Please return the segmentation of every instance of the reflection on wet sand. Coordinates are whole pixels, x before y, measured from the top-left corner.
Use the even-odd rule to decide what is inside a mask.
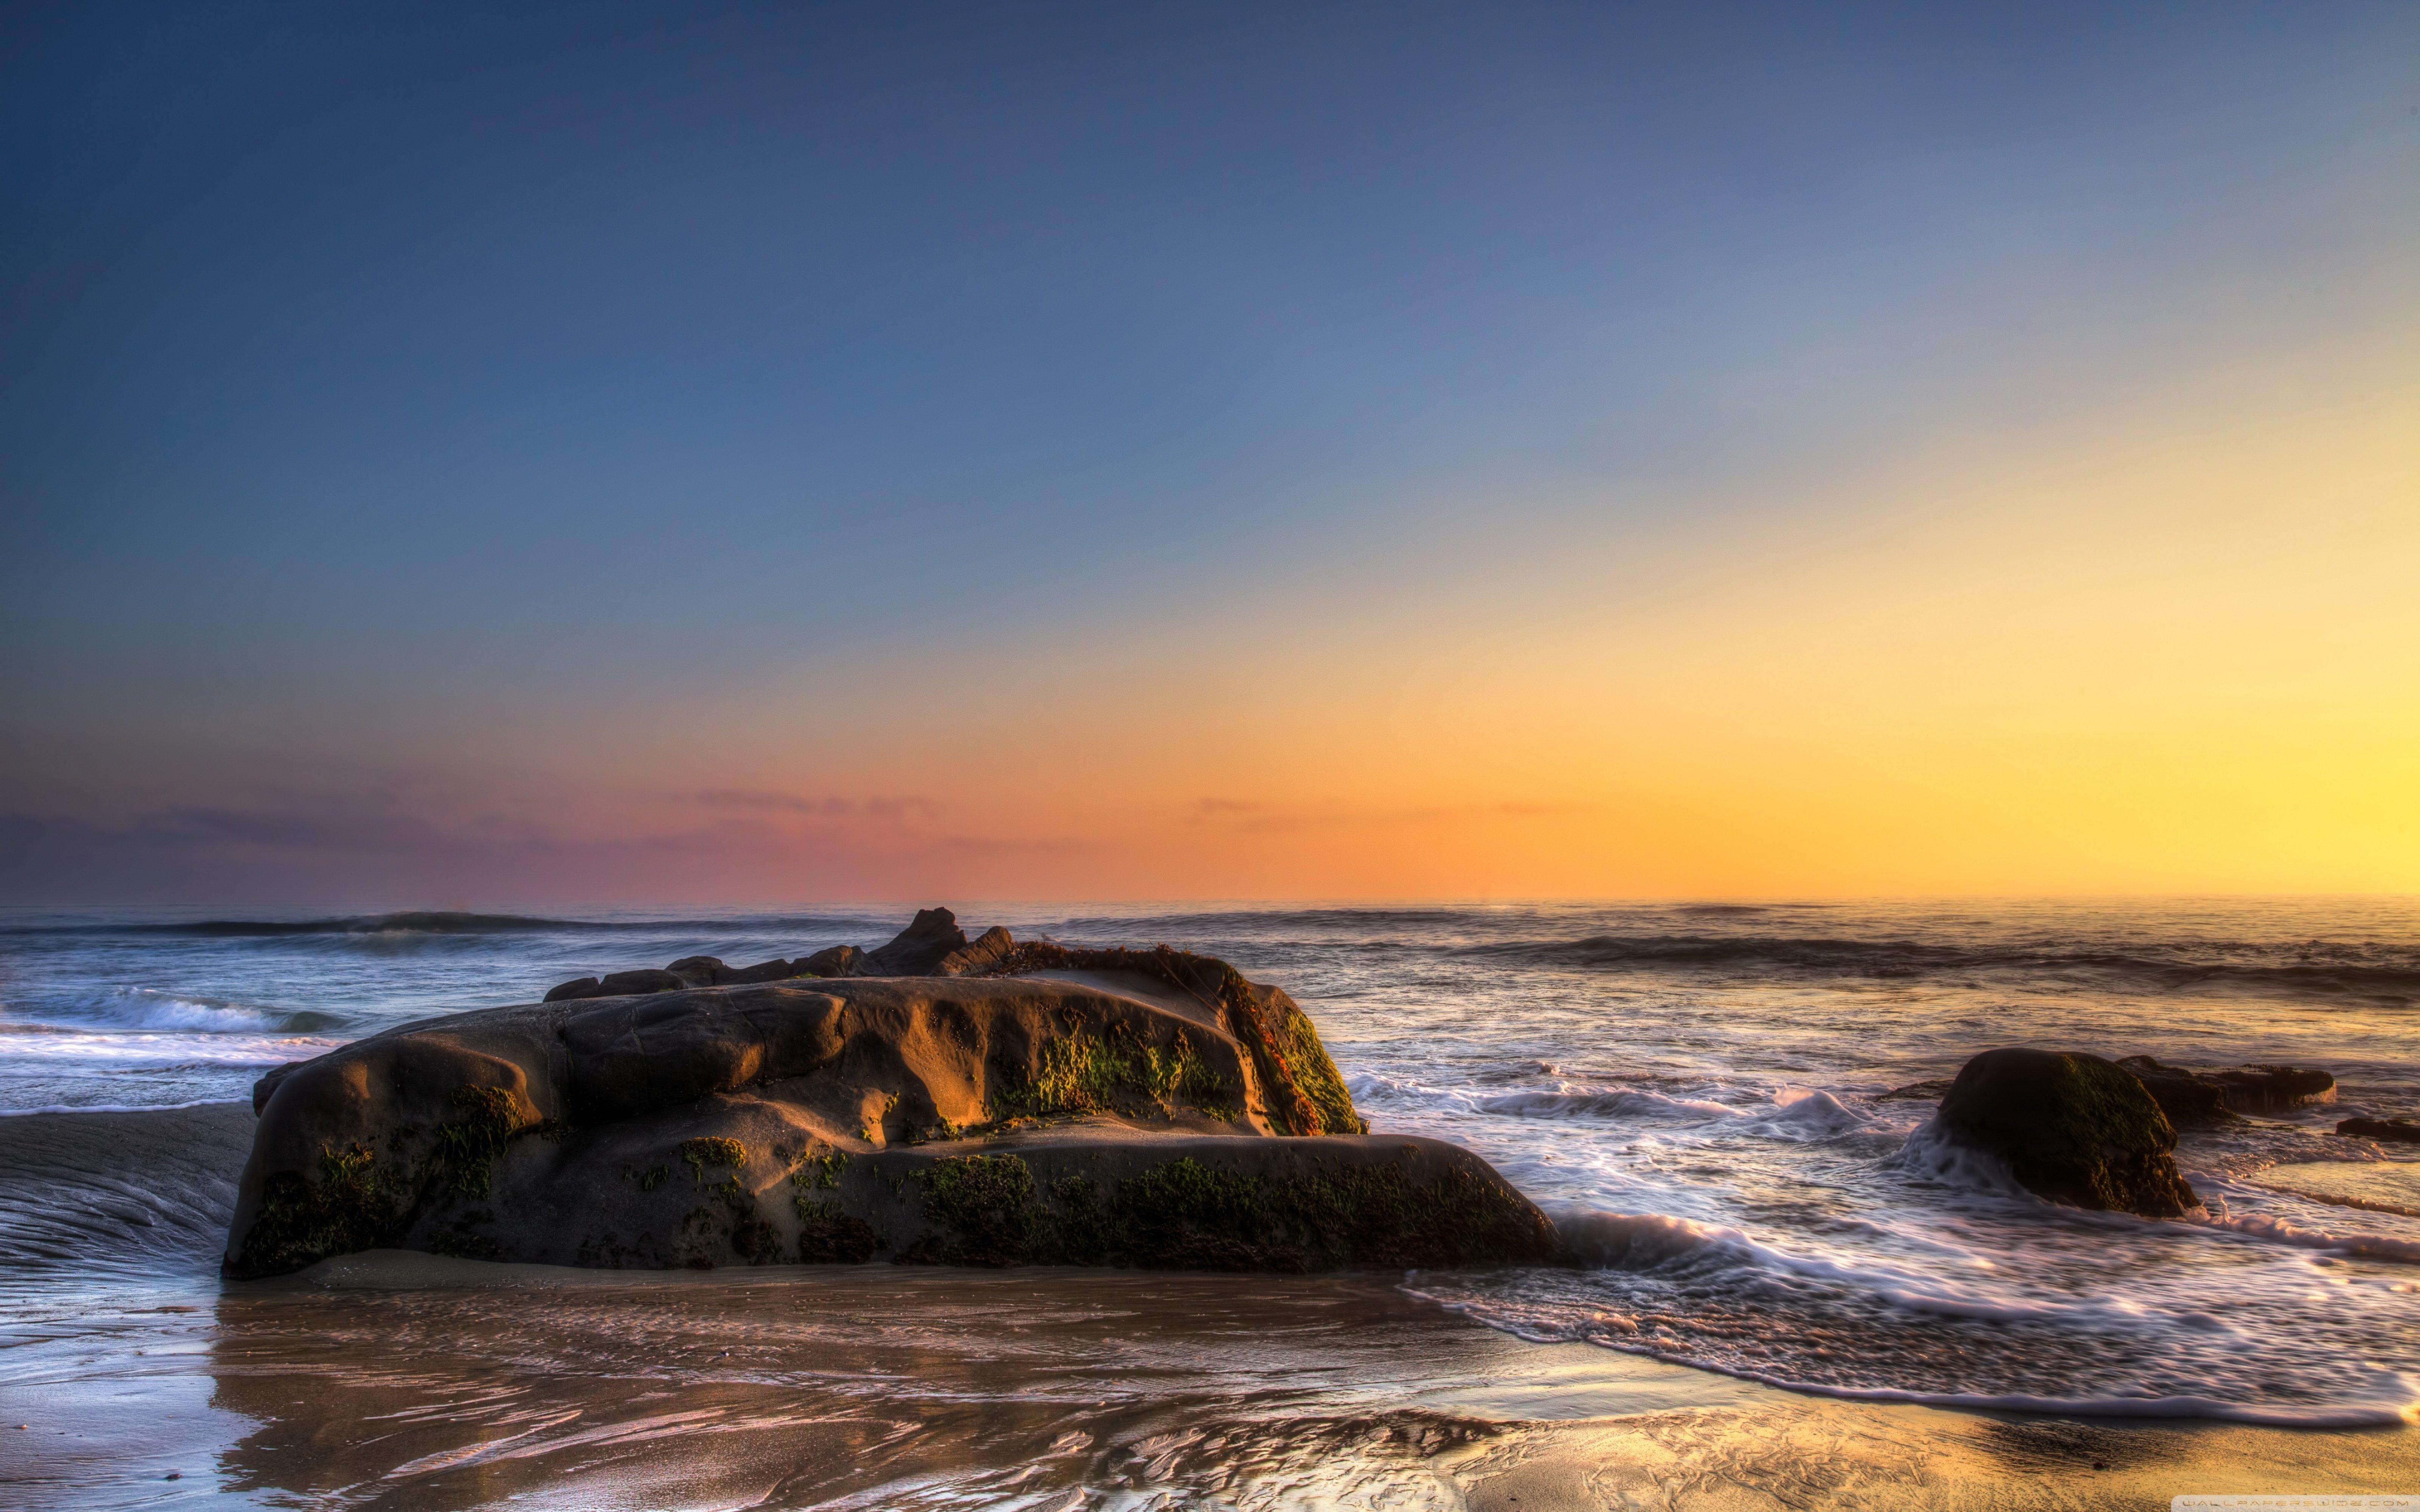
[[[470,1506],[506,1499],[562,1505],[1020,1505],[1063,1503],[1080,1489],[1244,1498],[1382,1493],[1388,1504],[1458,1504],[1439,1459],[1504,1434],[1494,1419],[1559,1395],[1575,1411],[1621,1411],[1733,1400],[1750,1388],[1655,1364],[1531,1349],[1407,1299],[1381,1280],[904,1272],[892,1267],[640,1278],[376,1256],[328,1266],[300,1283],[231,1289],[219,1305],[212,1402],[259,1424],[226,1454],[230,1485],[364,1505]],[[1512,1368],[1520,1355],[1590,1356],[1575,1380]]]
[[[1804,1397],[1580,1345],[1531,1346],[1403,1296],[1387,1278],[1271,1279],[1071,1273],[918,1273],[889,1267],[639,1278],[379,1255],[335,1263],[297,1280],[227,1289],[209,1348],[210,1406],[248,1423],[218,1457],[223,1487],[265,1503],[355,1507],[562,1506],[1130,1507],[1632,1507],[2146,1505],[2185,1490],[2408,1489],[2420,1466],[2409,1429],[2347,1433],[1997,1418]]]

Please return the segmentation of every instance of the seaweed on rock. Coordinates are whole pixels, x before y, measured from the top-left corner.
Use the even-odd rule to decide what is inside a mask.
[[[294,1171],[273,1172],[263,1184],[261,1207],[228,1271],[240,1277],[299,1270],[329,1256],[395,1244],[426,1215],[459,1200],[489,1196],[495,1163],[515,1138],[553,1130],[545,1120],[522,1123],[514,1096],[501,1088],[466,1085],[455,1088],[448,1101],[464,1116],[439,1125],[426,1157],[414,1165],[408,1153],[411,1140],[392,1137],[393,1160],[382,1166],[375,1150],[360,1143],[320,1149],[318,1178],[316,1182]],[[496,1247],[471,1232],[475,1224],[493,1220],[491,1213],[473,1212],[438,1230],[429,1241],[435,1253],[484,1258],[496,1258]]]
[[[1161,980],[1209,1008],[1251,1057],[1271,1123],[1283,1133],[1299,1135],[1367,1134],[1367,1124],[1354,1109],[1350,1094],[1307,1015],[1279,994],[1265,1007],[1250,982],[1224,962],[1159,945],[1147,951],[1123,948],[1078,949],[1047,942],[1022,942],[1004,951],[985,975],[1014,976],[1043,970],[1129,972]]]
[[[899,1257],[902,1262],[990,1266],[1122,1263],[1144,1269],[1305,1272],[1364,1266],[1458,1265],[1516,1258],[1544,1263],[1555,1254],[1553,1227],[1519,1196],[1453,1167],[1424,1182],[1394,1164],[1324,1165],[1278,1179],[1223,1170],[1187,1155],[1148,1167],[1120,1182],[1107,1201],[1088,1177],[1063,1176],[1043,1190],[1023,1157],[981,1154],[938,1160],[917,1174],[931,1231]]]

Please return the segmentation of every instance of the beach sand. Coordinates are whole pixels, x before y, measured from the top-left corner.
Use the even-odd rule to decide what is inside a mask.
[[[346,1257],[278,1281],[224,1285],[215,1274],[217,1233],[252,1121],[246,1108],[0,1119],[0,1483],[12,1505],[70,1508],[236,1504],[405,1508],[532,1507],[1354,1506],[1419,1508],[2154,1507],[2177,1494],[2420,1490],[2420,1433],[2407,1427],[2344,1431],[1951,1412],[1807,1396],[1581,1344],[1534,1345],[1404,1294],[1391,1276],[1238,1277],[1108,1272],[947,1272],[883,1266],[639,1274],[489,1265],[393,1253]]]

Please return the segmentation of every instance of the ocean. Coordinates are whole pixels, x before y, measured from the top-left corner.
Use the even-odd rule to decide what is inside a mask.
[[[535,998],[559,980],[707,952],[735,964],[889,938],[909,909],[318,917],[8,911],[0,925],[0,1476],[42,1506],[133,1505],[225,1492],[272,1505],[1477,1505],[1542,1425],[1636,1423],[1857,1425],[1869,1436],[1923,1418],[1922,1454],[2123,1474],[2149,1425],[2241,1425],[2277,1464],[2325,1442],[2369,1445],[2348,1459],[2409,1467],[2420,1394],[2420,1149],[2335,1136],[2338,1119],[2420,1112],[2420,903],[2233,901],[1133,908],[962,905],[961,921],[1081,944],[1179,945],[1285,988],[1310,1011],[1374,1130],[1435,1135],[1473,1148],[1553,1214],[1585,1268],[1298,1279],[1065,1273],[966,1275],[880,1267],[656,1278],[371,1255],[276,1282],[221,1284],[213,1271],[260,1072],[414,1017]],[[2166,1223],[2051,1207],[1931,1132],[1931,1100],[1891,1092],[1951,1075],[1976,1051],[2015,1043],[2211,1067],[2292,1063],[2336,1075],[2334,1103],[2184,1134],[2178,1157],[2208,1213]],[[1806,1454],[1772,1440],[1773,1475],[1807,1474]],[[1707,1430],[1706,1456],[1767,1442]]]

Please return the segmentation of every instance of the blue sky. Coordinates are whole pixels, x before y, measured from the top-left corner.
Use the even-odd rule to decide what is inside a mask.
[[[1212,657],[1228,615],[1316,621],[1312,660],[1381,655],[1402,599],[1442,594],[1467,612],[1604,593],[1671,550],[1821,515],[1829,479],[1978,434],[2021,450],[2243,366],[2333,370],[2346,343],[2384,342],[2411,314],[2420,124],[2420,14],[2404,6],[2313,8],[919,7],[26,8],[8,23],[0,104],[0,475],[9,743],[0,810],[107,827],[185,804],[258,805],[302,763],[337,786],[399,761],[430,780],[546,762],[493,732],[516,717],[565,743],[668,717],[707,724],[804,687],[856,701],[919,676],[945,702],[970,678],[1148,672],[1125,651]]]

